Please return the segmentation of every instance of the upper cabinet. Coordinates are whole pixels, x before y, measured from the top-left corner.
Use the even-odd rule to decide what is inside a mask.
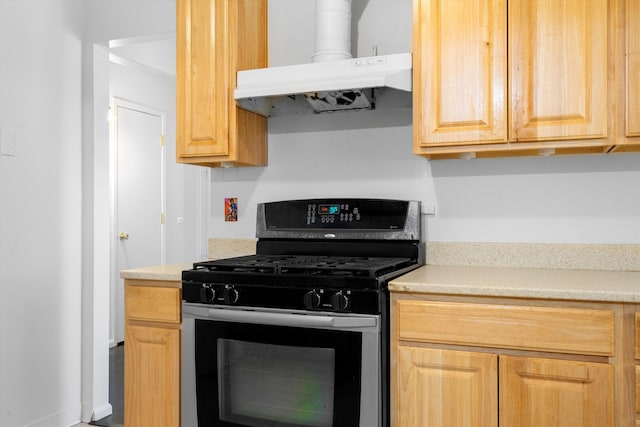
[[[437,0],[431,1],[419,0],[414,2],[413,90],[414,96],[413,108],[414,136],[418,153],[422,147],[435,147],[444,145],[507,143],[507,106],[506,89],[507,79],[506,0],[483,0],[461,1]]]
[[[531,141],[603,138],[607,136],[607,43],[608,37],[607,0],[519,0],[509,2],[508,18],[509,26],[509,103],[509,141]]]
[[[624,12],[619,2],[600,0],[466,0],[453,2],[445,0],[414,0],[414,45],[414,152],[429,158],[462,158],[520,155],[607,152],[623,138],[616,126],[618,102],[616,92],[620,79],[613,66],[624,53],[616,29]],[[638,0],[627,0],[627,33],[630,59],[635,48],[635,62],[629,59],[629,116],[635,116],[627,122],[640,133],[639,90],[638,28],[629,24],[638,20]]]
[[[267,0],[176,0],[177,19],[176,28],[177,49],[176,53],[177,65],[176,75],[177,129],[176,157],[178,162],[208,166],[230,166],[267,165],[267,153],[266,118],[238,108],[233,97],[237,71],[241,70],[266,67],[268,62],[267,37]]]
[[[626,41],[625,45],[626,49],[626,81],[627,85],[626,102],[626,135],[631,137],[634,136],[640,136],[640,0],[626,0]]]

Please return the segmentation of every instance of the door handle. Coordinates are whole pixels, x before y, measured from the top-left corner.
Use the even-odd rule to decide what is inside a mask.
[[[377,327],[377,319],[374,317],[347,317],[306,315],[283,313],[259,312],[246,310],[208,309],[208,317],[214,320],[229,321],[233,322],[283,326],[298,327],[314,327],[328,329],[357,328]]]
[[[127,240],[129,238],[129,234],[127,233],[121,232],[119,235],[119,239],[122,240]]]

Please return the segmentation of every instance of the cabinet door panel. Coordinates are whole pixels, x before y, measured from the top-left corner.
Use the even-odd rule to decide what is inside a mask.
[[[458,143],[506,142],[506,0],[487,0],[459,1],[437,0],[436,1],[414,1],[414,119],[416,147]]]
[[[640,136],[640,24],[640,0],[627,0],[626,35],[627,59],[627,80],[626,133],[629,136]]]
[[[397,362],[396,393],[398,426],[407,427],[427,426],[432,427],[497,427],[497,356],[490,354],[432,349],[400,346],[397,353]]]
[[[127,325],[125,329],[125,425],[140,427],[174,427],[179,425],[180,403],[180,329]]]
[[[182,0],[177,2],[177,74],[176,78],[177,92],[177,156],[224,155],[228,153],[228,114],[229,94],[227,89],[230,85],[228,67],[228,36],[226,15],[228,5],[226,0]]]
[[[602,427],[613,426],[614,415],[613,406],[613,366],[603,364],[506,356],[500,356],[500,425],[512,427]]]
[[[510,141],[520,141],[578,139],[607,137],[607,0],[509,0],[509,43],[510,117]]]

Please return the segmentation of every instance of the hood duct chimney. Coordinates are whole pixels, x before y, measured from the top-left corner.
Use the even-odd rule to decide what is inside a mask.
[[[347,59],[352,58],[351,51],[351,24],[352,14],[351,10],[352,0],[316,0],[315,7],[315,53],[312,57],[312,62],[320,62]]]
[[[313,63],[351,59],[351,40],[352,0],[315,0],[315,53],[312,57]],[[325,112],[360,109],[372,109],[375,105],[373,95],[373,90],[350,89],[330,92],[324,91],[306,94],[305,97],[315,112]]]

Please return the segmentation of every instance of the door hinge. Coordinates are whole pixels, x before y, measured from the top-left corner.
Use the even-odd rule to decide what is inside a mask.
[[[164,214],[162,213],[160,213],[160,224],[163,225],[164,225]]]
[[[163,146],[164,146],[165,142],[165,137],[164,135],[160,135],[160,145]]]

